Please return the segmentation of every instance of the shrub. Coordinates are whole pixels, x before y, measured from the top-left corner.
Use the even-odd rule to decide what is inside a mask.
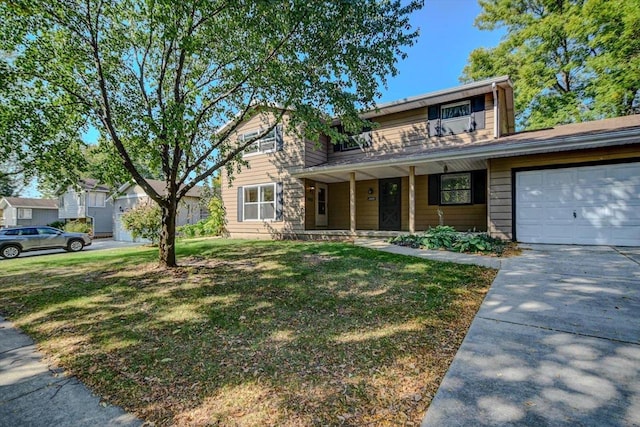
[[[85,233],[90,234],[92,231],[90,224],[85,222],[77,221],[71,221],[64,224],[64,230],[70,232],[74,232]]]
[[[457,232],[453,227],[440,225],[434,228],[430,228],[423,234],[422,241],[423,246],[429,249],[436,249],[443,248],[448,250],[451,249],[456,240]]]
[[[494,253],[501,256],[507,245],[504,241],[491,237],[485,233],[469,233],[457,232],[453,227],[447,226],[437,226],[426,231],[421,235],[405,235],[397,236],[389,240],[393,244],[415,248],[423,247],[429,249],[443,249],[456,252],[475,253],[479,252],[484,253]]]
[[[209,217],[200,221],[195,224],[189,224],[179,227],[178,231],[186,237],[190,238],[198,236],[211,236],[222,235],[225,230],[225,210],[221,200],[221,199],[214,197],[209,201],[208,207],[209,213]]]
[[[65,223],[62,221],[55,221],[47,225],[50,227],[52,227],[61,230],[63,230],[65,226]]]
[[[161,212],[159,207],[156,203],[152,203],[138,205],[122,215],[122,223],[124,228],[131,232],[133,238],[142,238],[150,240],[155,245],[159,240],[162,225],[161,220]]]

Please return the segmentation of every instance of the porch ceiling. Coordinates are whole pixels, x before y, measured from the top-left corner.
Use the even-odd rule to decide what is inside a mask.
[[[415,166],[415,175],[422,175],[444,173],[445,165],[448,173],[483,169],[487,169],[487,161],[484,159],[456,159],[458,160],[435,161],[428,162],[426,161],[409,163],[400,165],[376,166],[368,167],[365,165],[354,165],[353,171],[315,171],[296,175],[301,178],[305,178],[327,183],[332,183],[349,181],[350,177],[350,172],[355,172],[355,176],[357,181],[373,179],[379,179],[408,176],[410,166]]]

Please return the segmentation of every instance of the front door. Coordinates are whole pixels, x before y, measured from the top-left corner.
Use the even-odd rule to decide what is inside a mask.
[[[379,230],[401,230],[401,178],[392,178],[390,179],[383,179],[379,180]]]
[[[316,200],[315,225],[321,227],[326,227],[328,224],[328,198],[327,196],[328,188],[326,184],[316,183],[316,191],[315,198]]]

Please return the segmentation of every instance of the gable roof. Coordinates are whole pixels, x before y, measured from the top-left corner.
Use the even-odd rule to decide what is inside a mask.
[[[18,207],[22,208],[49,209],[58,209],[57,200],[53,199],[26,198],[15,197],[3,197],[1,205],[7,205],[11,207],[18,208]]]
[[[105,192],[109,193],[112,189],[108,186],[100,183],[98,180],[90,178],[79,179],[79,185],[81,189],[89,191]]]
[[[147,179],[147,181],[154,190],[159,194],[164,194],[166,185],[164,181],[158,180]],[[202,186],[195,186],[186,193],[186,196],[190,197],[194,197],[198,198],[201,197],[202,190]],[[130,188],[138,185],[135,181],[131,181],[122,185],[118,190],[116,194],[121,194],[125,192]],[[118,196],[115,197],[118,198]]]

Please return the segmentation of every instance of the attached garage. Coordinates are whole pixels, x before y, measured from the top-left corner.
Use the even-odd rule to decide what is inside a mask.
[[[632,162],[546,169],[524,170],[514,171],[515,188],[514,193],[514,202],[515,237],[517,241],[528,243],[575,244],[598,245],[640,246],[640,162]]]

